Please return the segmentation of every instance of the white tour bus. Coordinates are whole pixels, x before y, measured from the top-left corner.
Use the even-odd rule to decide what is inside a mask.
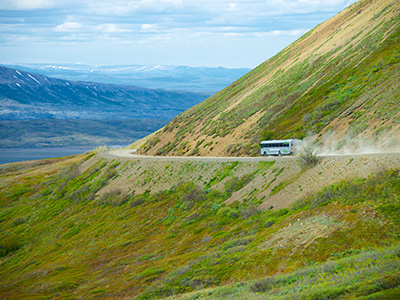
[[[298,149],[301,144],[301,140],[292,139],[288,139],[286,140],[276,140],[262,141],[260,144],[261,149],[261,153],[260,154],[265,156],[274,155],[280,156],[283,155],[293,155],[297,149]]]

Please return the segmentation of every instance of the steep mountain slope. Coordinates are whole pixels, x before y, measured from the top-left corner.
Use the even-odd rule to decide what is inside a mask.
[[[181,114],[156,135],[151,137],[140,150],[142,153],[162,155],[205,155],[220,156],[257,155],[259,140],[274,138],[304,138],[311,135],[322,144],[337,150],[344,149],[346,141],[361,143],[389,148],[399,143],[400,114],[400,2],[396,0],[361,0],[312,30],[278,54],[212,97]]]
[[[136,118],[143,119],[148,118],[171,119],[184,110],[198,103],[206,98],[205,94],[179,91],[155,90],[132,86],[124,86],[86,82],[78,82],[62,80],[16,70],[0,66],[0,119],[6,120],[23,119],[131,119]]]

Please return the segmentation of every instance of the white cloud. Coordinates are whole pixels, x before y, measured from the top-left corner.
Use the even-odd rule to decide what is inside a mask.
[[[0,3],[0,9],[23,9],[30,10],[34,9],[53,8],[54,6],[54,1],[50,0],[1,0]]]
[[[264,32],[250,32],[252,33],[244,32],[234,32],[236,31],[227,32],[223,33],[223,36],[229,38],[244,38],[248,39],[255,38],[261,38],[282,37],[299,37],[309,31],[308,29],[297,29],[293,30],[276,30]]]
[[[96,25],[96,26],[85,25],[79,22],[73,21],[68,21],[69,18],[66,19],[68,20],[52,29],[56,32],[71,33],[67,39],[72,39],[77,36],[81,41],[83,36],[85,39],[89,39],[90,37],[95,38],[99,34],[105,34],[109,35],[116,34],[123,34],[132,32],[132,29],[123,28],[121,25],[112,23]]]
[[[23,35],[11,35],[6,38],[8,39],[7,44],[10,45],[10,46],[16,44],[14,43],[27,44],[32,44],[39,43],[43,41],[40,37],[31,36]]]
[[[69,1],[61,0],[0,0],[0,10],[25,10],[46,9],[50,9],[66,7],[77,7],[77,5],[82,6],[83,0],[67,0]]]
[[[293,30],[275,30],[267,32],[258,32],[253,34],[257,37],[263,38],[261,37],[280,37],[284,36],[289,37],[299,37],[309,31],[309,29],[295,29]]]
[[[309,13],[319,11],[329,11],[333,10],[342,9],[358,0],[267,0],[266,5],[274,14],[295,13]]]
[[[104,24],[99,27],[102,32],[107,33],[126,33],[131,32],[131,30],[122,28],[118,25],[114,24]]]
[[[147,32],[151,31],[155,31],[157,29],[157,25],[155,24],[142,24],[141,26],[141,30]]]
[[[244,35],[243,33],[231,32],[226,32],[228,33],[223,33],[223,37],[230,38],[234,38],[243,37]]]
[[[235,11],[239,10],[238,5],[237,3],[229,3],[228,8],[229,11]]]
[[[59,32],[73,32],[81,30],[83,27],[83,25],[81,23],[77,22],[72,22],[68,21],[61,24],[59,25],[54,28],[54,31]]]
[[[124,16],[139,12],[144,12],[148,14],[164,12],[169,10],[170,11],[184,7],[183,0],[138,0],[134,1],[124,0],[116,1],[116,2],[108,0],[101,0],[97,1],[93,0],[88,2],[87,7],[89,11],[95,14],[100,15],[109,15]]]
[[[96,2],[93,0],[0,0],[0,10],[18,10],[22,11],[31,10],[54,9],[71,8],[77,11],[81,11],[84,8],[91,2]]]

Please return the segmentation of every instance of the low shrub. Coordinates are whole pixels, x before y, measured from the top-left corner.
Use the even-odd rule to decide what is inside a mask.
[[[11,236],[7,236],[0,238],[0,257],[2,257],[6,256],[11,253],[16,251],[22,247],[24,245],[23,244],[20,239],[20,238],[14,235],[9,235]]]
[[[313,167],[318,164],[320,160],[317,156],[318,151],[316,147],[313,145],[308,145],[304,147],[298,152],[298,158],[300,166],[304,169],[305,168],[309,168]]]
[[[142,197],[138,197],[140,198],[135,198],[130,202],[130,206],[133,207],[139,206],[140,205],[144,203],[145,203],[146,199]]]
[[[127,202],[130,198],[126,195],[122,195],[122,191],[118,189],[116,190],[109,191],[105,193],[97,200],[97,204],[100,205],[110,205],[116,207],[116,206],[120,206]]]
[[[269,277],[261,279],[260,279],[254,282],[250,287],[250,291],[251,291],[255,293],[264,293],[274,288],[275,285],[275,281],[274,277]]]
[[[234,247],[243,246],[247,245],[252,242],[255,238],[255,236],[247,236],[249,237],[245,237],[232,240],[229,241],[224,243],[221,247],[222,250],[226,250]]]
[[[255,215],[259,212],[259,210],[256,206],[252,205],[248,207],[247,207],[240,212],[240,217],[243,219],[247,219]]]
[[[195,204],[199,202],[203,202],[206,198],[206,193],[201,188],[197,186],[192,186],[187,193],[182,196],[181,200],[183,201],[185,210],[189,210],[194,207]]]

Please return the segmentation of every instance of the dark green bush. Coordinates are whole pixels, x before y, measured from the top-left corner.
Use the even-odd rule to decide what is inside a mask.
[[[189,188],[188,192],[182,196],[181,200],[184,204],[184,208],[185,210],[189,210],[194,207],[196,203],[205,201],[206,197],[206,194],[204,190],[197,186],[192,186],[194,187]]]
[[[135,207],[140,205],[144,203],[145,203],[146,199],[146,198],[139,196],[138,198],[134,198],[130,203],[131,208],[132,207]]]
[[[16,251],[22,247],[24,245],[23,244],[19,237],[18,237],[14,235],[9,235],[11,236],[5,236],[0,238],[0,257],[3,257],[11,253]]]
[[[243,246],[247,245],[253,241],[255,237],[256,236],[247,236],[249,237],[245,237],[232,240],[224,243],[221,247],[222,250],[226,250],[231,248],[239,246]]]
[[[275,284],[275,278],[273,277],[269,277],[261,279],[260,279],[254,282],[250,287],[250,291],[251,291],[255,293],[264,293],[274,288]]]
[[[267,129],[261,132],[261,138],[263,141],[266,140],[271,140],[276,139],[278,138],[277,133],[271,130]]]

